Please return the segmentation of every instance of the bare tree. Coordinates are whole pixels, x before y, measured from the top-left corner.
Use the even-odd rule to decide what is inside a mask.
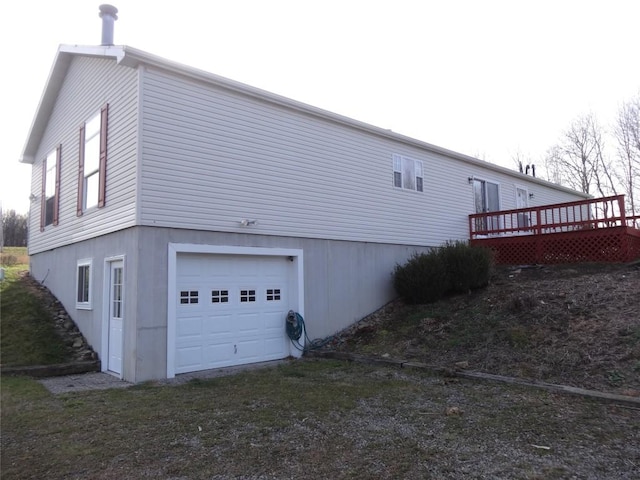
[[[564,172],[561,167],[562,163],[561,161],[562,153],[560,148],[558,145],[554,145],[547,150],[544,163],[546,174],[546,179],[551,182],[559,184],[571,186],[570,182],[564,180]]]
[[[597,193],[603,196],[615,193],[616,189],[610,162],[604,155],[604,142],[602,130],[593,114],[587,114],[576,119],[563,133],[559,142],[548,150],[545,160],[545,166],[550,180],[570,187],[588,194]]]
[[[615,162],[616,170],[616,177],[620,183],[627,197],[628,214],[636,215],[640,214],[640,92],[636,97],[624,103],[620,108],[613,129],[613,134],[617,144],[617,154]]]
[[[605,155],[605,143],[602,130],[594,117],[590,123],[590,134],[594,147],[594,153],[596,164],[596,168],[594,168],[594,177],[595,187],[598,193],[603,197],[617,194],[616,184],[614,178],[613,167],[610,160]]]

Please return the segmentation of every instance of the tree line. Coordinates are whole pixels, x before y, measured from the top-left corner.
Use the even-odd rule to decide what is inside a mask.
[[[640,91],[636,96],[624,102],[620,107],[611,125],[602,126],[593,113],[580,115],[563,131],[557,143],[547,150],[544,160],[547,180],[598,197],[623,194],[626,196],[626,207],[628,215],[640,215]],[[520,161],[517,156],[513,160]]]
[[[28,216],[25,214],[19,214],[14,210],[10,210],[2,213],[2,241],[0,244],[4,246],[27,246]]]

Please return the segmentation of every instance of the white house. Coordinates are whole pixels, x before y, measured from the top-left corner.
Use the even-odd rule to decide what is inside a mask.
[[[32,274],[58,297],[102,359],[102,368],[133,383],[187,372],[299,355],[284,332],[285,316],[290,309],[303,315],[310,338],[329,336],[392,300],[391,271],[413,253],[440,245],[447,240],[468,239],[468,215],[475,212],[577,200],[585,195],[541,180],[326,111],[125,46],[97,46],[60,46],[20,160],[33,165],[29,247]]]

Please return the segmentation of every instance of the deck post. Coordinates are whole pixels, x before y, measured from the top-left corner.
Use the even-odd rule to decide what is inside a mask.
[[[630,243],[627,238],[627,231],[628,227],[626,221],[626,216],[624,200],[624,195],[619,195],[617,198],[620,212],[620,216],[621,224],[622,228],[619,236],[621,256],[620,261],[623,262],[628,262],[634,259],[631,258],[632,255]]]
[[[536,263],[540,264],[543,263],[543,250],[542,227],[542,218],[541,209],[539,206],[536,210],[536,233],[534,238],[535,246],[535,255]]]

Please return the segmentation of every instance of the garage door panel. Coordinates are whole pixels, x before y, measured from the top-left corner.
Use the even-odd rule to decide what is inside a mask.
[[[264,342],[264,347],[265,355],[271,356],[278,355],[288,346],[283,338],[266,338]]]
[[[228,340],[227,342],[214,343],[207,345],[204,350],[206,355],[207,363],[217,363],[225,361],[230,358],[234,355],[234,344]]]
[[[203,254],[179,254],[177,260],[177,273],[178,305],[176,311],[176,373],[284,358],[289,355],[289,342],[285,332],[285,317],[289,308],[294,308],[289,301],[289,291],[295,272],[290,261],[285,257]]]
[[[231,334],[235,331],[234,322],[234,316],[230,314],[224,315],[210,315],[205,318],[203,334],[208,335],[214,335]]]
[[[237,350],[235,356],[240,360],[245,360],[251,358],[260,358],[263,352],[262,343],[263,343],[261,339],[253,338],[254,339],[240,340],[237,343]]]
[[[192,337],[200,337],[202,334],[202,321],[201,317],[191,317],[187,318],[180,318],[178,321],[177,330],[178,334],[176,338],[181,339]]]
[[[265,312],[263,315],[264,326],[265,330],[269,331],[276,330],[282,330],[285,325],[284,323],[286,316],[287,311],[283,310],[282,311],[272,312]]]
[[[183,347],[177,348],[176,355],[176,373],[182,373],[196,369],[202,364],[202,346],[198,345],[199,346]]]
[[[262,324],[261,317],[259,313],[245,313],[237,315],[237,330],[240,335],[259,335],[262,330]]]

